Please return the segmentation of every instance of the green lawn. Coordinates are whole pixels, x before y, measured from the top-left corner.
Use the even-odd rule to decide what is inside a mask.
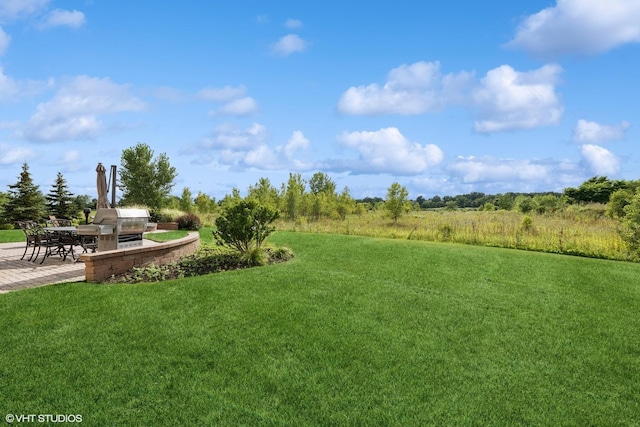
[[[640,265],[635,264],[493,248],[346,236],[279,232],[269,241],[292,248],[297,258],[284,264],[154,284],[130,285],[65,284],[0,295],[0,414],[82,414],[84,425],[116,426],[137,425],[292,425],[395,425],[400,426],[463,425],[639,425],[640,415]]]
[[[23,231],[19,229],[12,230],[0,230],[0,243],[23,242],[26,240],[25,235]]]

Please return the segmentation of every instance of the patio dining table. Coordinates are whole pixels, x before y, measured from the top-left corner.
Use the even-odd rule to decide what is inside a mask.
[[[63,260],[66,260],[67,256],[71,255],[74,260],[76,259],[76,254],[73,246],[82,246],[84,254],[90,249],[95,252],[95,247],[94,237],[79,235],[75,226],[53,226],[51,227],[44,227],[45,232],[53,234],[58,243],[56,252],[63,257]]]
[[[73,226],[54,226],[43,228],[46,233],[54,236],[51,240],[57,243],[55,253],[63,257],[63,260],[66,260],[67,256],[71,255],[74,260],[76,259],[73,247],[79,243],[78,241],[77,228]],[[49,255],[53,252],[49,250],[45,256]]]

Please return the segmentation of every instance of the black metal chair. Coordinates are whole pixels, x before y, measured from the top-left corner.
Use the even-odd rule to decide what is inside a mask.
[[[35,248],[37,247],[37,232],[35,227],[37,223],[30,221],[18,221],[17,223],[21,230],[24,232],[26,240],[25,249],[21,258],[22,261],[24,259],[29,248],[33,248],[29,259],[30,261],[32,259],[35,252]]]
[[[40,264],[42,264],[46,258],[54,254],[54,253],[64,257],[66,260],[66,253],[62,250],[59,236],[55,233],[47,232],[41,225],[37,224],[34,226],[36,239],[36,243],[38,250],[32,261],[35,262],[39,256],[42,248],[46,249],[45,250]]]

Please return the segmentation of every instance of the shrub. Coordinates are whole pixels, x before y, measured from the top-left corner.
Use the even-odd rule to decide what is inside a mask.
[[[150,214],[150,221],[153,222],[159,223],[174,222],[175,220],[181,213],[180,211],[169,209],[154,209],[149,212]]]
[[[255,247],[243,255],[241,259],[248,267],[254,267],[267,265],[269,261],[269,257],[264,249],[259,247]]]
[[[496,209],[495,205],[493,203],[487,202],[482,206],[481,206],[479,210],[482,211],[495,211]]]
[[[284,247],[274,248],[276,249],[267,248],[267,252],[272,262],[282,262],[287,261],[293,258],[294,254],[290,248]]]
[[[188,213],[177,218],[176,221],[178,224],[178,228],[186,230],[192,230],[196,231],[200,229],[202,225],[201,219],[197,215],[192,213]]]
[[[531,217],[527,215],[526,215],[522,218],[521,225],[522,230],[526,231],[530,231],[532,229],[533,225],[533,221]]]
[[[215,221],[217,230],[213,231],[214,237],[219,244],[231,246],[238,250],[242,254],[246,254],[254,248],[260,248],[263,242],[276,228],[270,225],[279,217],[279,212],[268,207],[263,206],[252,200],[250,201],[241,201],[234,205],[225,208],[222,213]]]

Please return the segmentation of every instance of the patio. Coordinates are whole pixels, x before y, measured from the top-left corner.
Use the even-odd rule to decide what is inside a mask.
[[[25,245],[24,241],[23,242],[11,243],[0,244],[0,293],[65,282],[85,281],[84,263],[80,262],[74,262],[71,258],[64,261],[58,256],[54,256],[46,258],[43,264],[27,261],[28,256],[23,260],[20,259],[24,251]]]

